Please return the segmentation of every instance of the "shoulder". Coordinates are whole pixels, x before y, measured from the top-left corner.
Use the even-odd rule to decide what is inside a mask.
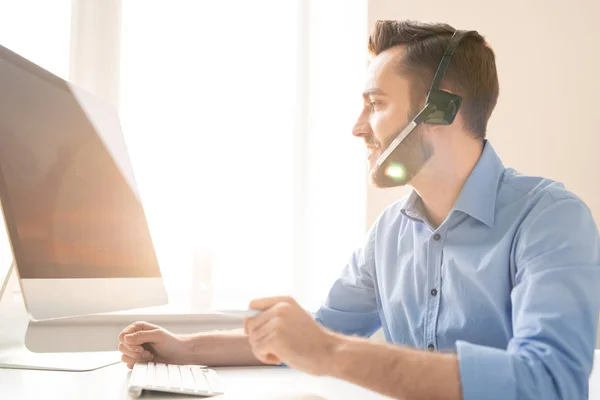
[[[523,217],[523,222],[532,221],[537,218],[556,220],[577,216],[592,219],[591,210],[581,198],[571,191],[567,189],[563,183],[547,178],[522,174],[508,167],[501,178],[498,190],[498,210],[507,209],[513,209]]]
[[[567,197],[577,197],[573,193],[566,189],[563,183],[548,178],[523,174],[511,168],[506,168],[500,179],[499,188],[499,195],[509,200],[516,200],[522,197],[527,197],[531,199],[541,198],[547,196],[560,198]]]
[[[600,241],[597,226],[590,209],[580,197],[566,188],[564,184],[547,178],[523,175],[513,170],[507,170],[502,178],[498,191],[499,208],[498,212],[506,218],[514,218],[514,223],[518,225],[514,238],[518,257],[525,259],[535,259],[543,254],[557,260],[567,257],[575,259],[585,256],[597,259]],[[501,208],[507,211],[502,213]]]

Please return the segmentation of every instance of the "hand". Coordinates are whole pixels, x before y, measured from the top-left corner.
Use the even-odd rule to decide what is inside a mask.
[[[136,322],[125,328],[118,336],[119,344],[118,350],[123,353],[122,360],[131,369],[136,362],[148,362],[150,361],[164,363],[183,364],[184,359],[188,353],[185,341],[182,336],[174,334],[158,326],[145,322]]]
[[[254,300],[250,304],[249,309],[263,310],[260,314],[245,319],[244,328],[254,355],[263,363],[272,364],[279,364],[283,362],[289,366],[314,375],[324,375],[327,371],[327,359],[333,352],[338,342],[339,337],[321,326],[293,299],[289,297],[274,297]]]

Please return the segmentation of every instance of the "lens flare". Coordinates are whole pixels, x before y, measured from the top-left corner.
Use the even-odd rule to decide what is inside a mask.
[[[391,163],[386,169],[386,175],[395,180],[400,181],[405,179],[406,175],[406,171],[405,167],[401,164],[397,163]]]

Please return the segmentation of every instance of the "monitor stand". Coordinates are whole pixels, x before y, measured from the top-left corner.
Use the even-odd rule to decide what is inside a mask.
[[[120,362],[120,354],[116,351],[81,352],[39,353],[30,351],[25,344],[25,338],[29,323],[29,318],[19,288],[17,271],[13,262],[0,289],[0,368],[46,370],[77,372],[90,371]]]

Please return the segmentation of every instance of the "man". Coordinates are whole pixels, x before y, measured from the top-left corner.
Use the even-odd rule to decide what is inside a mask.
[[[176,335],[141,321],[125,329],[119,337],[123,359],[130,367],[138,360],[216,365],[284,364],[315,375],[331,375],[393,397],[405,399],[586,399],[592,363],[600,302],[600,242],[597,229],[587,205],[559,184],[547,179],[524,176],[504,166],[485,137],[487,122],[496,104],[499,90],[494,53],[476,31],[466,35],[457,47],[440,88],[463,98],[458,114],[450,125],[421,124],[404,139],[381,167],[376,161],[425,104],[426,94],[455,29],[445,24],[426,24],[409,21],[381,21],[376,24],[368,45],[372,55],[364,97],[364,108],[352,133],[368,145],[371,182],[378,187],[410,184],[413,193],[387,208],[369,231],[364,245],[354,253],[314,319],[291,298],[268,298],[251,301],[250,308],[264,311],[245,320],[245,332],[200,333],[195,335]],[[382,326],[388,343],[384,344],[365,339]],[[152,353],[141,346],[150,343]]]

